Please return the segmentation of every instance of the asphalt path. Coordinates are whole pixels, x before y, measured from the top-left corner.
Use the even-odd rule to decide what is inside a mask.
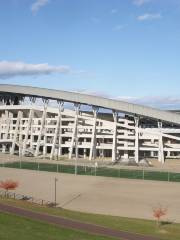
[[[51,224],[55,224],[56,226],[68,228],[82,231],[87,232],[91,234],[107,236],[112,237],[119,239],[130,240],[159,240],[159,239],[155,237],[132,233],[119,230],[116,230],[104,227],[103,226],[86,223],[75,220],[70,219],[57,216],[55,216],[43,213],[40,213],[17,207],[12,206],[0,203],[0,212],[9,213],[24,217],[31,218],[31,219],[46,222]]]

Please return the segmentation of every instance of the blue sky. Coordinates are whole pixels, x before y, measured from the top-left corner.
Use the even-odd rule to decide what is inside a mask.
[[[171,108],[180,107],[180,0],[7,0],[0,0],[0,83],[7,83],[36,86],[66,90],[79,91],[111,97],[164,108]]]

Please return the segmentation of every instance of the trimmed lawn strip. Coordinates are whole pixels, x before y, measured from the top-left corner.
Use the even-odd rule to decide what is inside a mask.
[[[148,220],[141,219],[137,219],[113,216],[97,214],[84,213],[80,212],[57,208],[50,208],[36,205],[28,202],[9,199],[0,198],[0,202],[27,209],[38,212],[42,212],[50,214],[80,221],[84,222],[91,223],[107,227],[114,229],[147,235],[155,236],[160,238],[162,240],[180,240],[180,224],[174,223],[165,224],[157,228],[156,222]]]
[[[81,240],[85,240],[83,239],[92,240],[110,240],[115,238],[106,237],[98,235],[93,235],[88,233],[70,229],[68,229],[50,224],[35,220],[30,219],[25,217],[17,216],[13,214],[9,214],[3,213],[0,212],[0,239],[7,240],[25,240],[23,239],[30,240],[40,239],[47,240],[76,240],[74,239]]]

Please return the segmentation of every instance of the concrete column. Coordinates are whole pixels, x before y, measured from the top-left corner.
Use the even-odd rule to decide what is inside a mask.
[[[61,145],[61,115],[63,107],[64,102],[62,101],[58,101],[58,107],[59,111],[56,125],[55,131],[54,133],[52,146],[51,150],[50,159],[53,159],[54,153],[55,151],[56,141],[59,134],[59,151],[61,154],[61,149],[60,151]]]
[[[138,163],[139,161],[139,117],[136,117],[134,118],[135,122],[135,162]]]
[[[32,111],[32,115],[31,120],[32,118],[30,126],[30,148],[33,154],[34,151],[33,146],[34,139],[33,130],[34,130],[33,126],[34,120],[33,121],[34,117],[34,111]],[[34,105],[36,101],[36,98],[34,97],[30,97],[31,106],[32,105]]]
[[[75,109],[75,114],[74,125],[72,134],[71,145],[69,151],[69,159],[73,158],[72,157],[73,151],[75,140],[78,141],[76,138],[79,136],[77,136],[78,134],[77,128],[78,124],[78,118],[79,114],[80,104],[77,103],[74,105]],[[76,149],[77,147],[77,142],[75,145]]]
[[[23,155],[22,154],[22,143],[23,145],[22,140],[23,136],[22,132],[23,128],[23,119],[22,121],[23,116],[23,112],[21,112],[21,117],[19,125],[19,156]]]
[[[84,159],[86,159],[87,155],[87,148],[85,148],[83,149],[84,155]],[[86,138],[84,138],[84,143],[86,143]]]
[[[34,131],[33,123],[34,125],[34,119],[33,121],[34,116],[34,112],[33,110],[32,116],[32,120],[30,130],[30,149],[33,150],[34,150],[33,147],[34,137],[33,133]]]
[[[6,111],[5,109],[5,120],[6,126],[5,130],[4,139],[7,139],[8,137],[9,130],[10,124],[10,114],[7,109]]]
[[[118,116],[118,112],[114,111],[113,112],[114,125],[113,134],[113,138],[112,153],[112,162],[115,162],[117,158],[117,126]]]
[[[0,121],[0,138],[1,140],[2,127],[3,122],[3,118],[1,114]]]
[[[97,120],[98,108],[94,106],[93,107],[93,124],[92,131],[91,144],[89,158],[89,160],[92,160],[92,158],[95,159],[96,157],[96,126]]]
[[[12,126],[13,122],[13,119],[12,121],[13,115],[14,114],[10,112],[9,115],[10,120],[9,133],[10,137],[9,135],[9,139],[12,139],[13,135],[13,124]]]
[[[7,131],[7,126],[4,124],[7,124],[8,115],[8,111],[6,109],[5,112],[3,115],[3,124],[6,126],[2,126],[2,139],[8,138],[7,137],[6,135]],[[2,144],[2,152],[5,153],[6,149],[6,145],[4,144]]]
[[[10,152],[11,156],[12,155],[14,154],[15,146],[16,143],[19,130],[20,121],[21,117],[21,111],[18,111],[18,116],[17,117],[15,130],[13,138],[12,146]]]
[[[44,136],[43,143],[44,141],[43,148],[43,157],[45,158],[47,154],[47,140],[46,131],[44,128]]]
[[[158,157],[158,161],[162,163],[163,165],[164,161],[164,154],[163,145],[162,130],[162,122],[159,121],[158,123],[159,133],[159,142]]]
[[[25,137],[23,143],[22,152],[22,156],[26,155],[25,154],[25,152],[27,144],[29,133],[31,126],[33,114],[34,110],[32,109],[29,110],[29,115],[27,125],[25,131]]]
[[[171,152],[169,151],[167,151],[167,158],[170,158],[171,156]]]
[[[153,159],[154,155],[154,151],[150,151],[150,155]]]
[[[35,154],[34,154],[36,158],[39,154],[39,150],[41,141],[42,135],[44,129],[46,116],[48,101],[46,98],[43,102],[44,102],[44,109],[42,115],[41,122],[40,131],[39,133],[36,147]]]
[[[128,151],[129,150],[124,150],[124,158],[127,159],[129,158]]]

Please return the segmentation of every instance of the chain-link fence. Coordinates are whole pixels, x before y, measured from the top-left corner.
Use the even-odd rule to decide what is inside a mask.
[[[112,168],[114,167],[102,166],[98,167],[94,165],[89,166],[84,164],[84,165],[75,165],[55,163],[51,164],[52,163],[33,162],[18,161],[14,162],[8,162],[2,163],[1,162],[0,167],[15,168],[43,171],[62,173],[65,173],[81,175],[99,176],[110,177],[122,178],[135,179],[152,180],[165,181],[176,182],[180,182],[180,173],[173,172],[167,171],[159,171],[144,169],[128,169],[120,167]]]

